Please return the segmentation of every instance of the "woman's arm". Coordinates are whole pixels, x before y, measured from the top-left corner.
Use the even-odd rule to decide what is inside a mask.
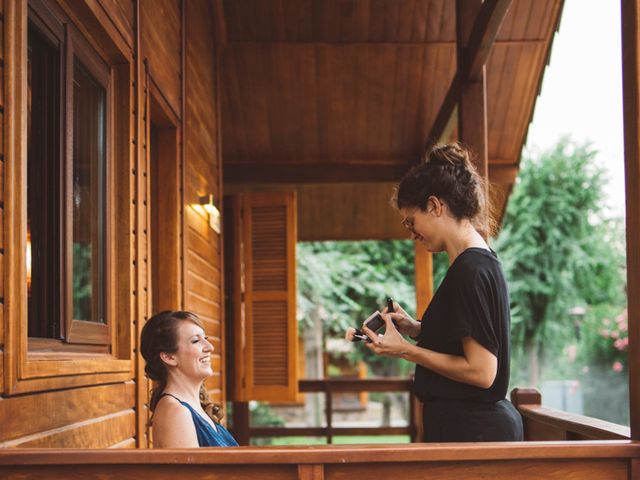
[[[199,446],[195,427],[191,413],[187,409],[174,399],[170,397],[164,397],[158,404],[154,413],[153,420],[153,441],[154,447],[161,448],[198,448]]]
[[[376,354],[401,357],[420,365],[450,379],[482,388],[489,388],[493,383],[497,373],[497,357],[471,337],[463,337],[462,342],[464,356],[444,354],[413,345],[403,339],[399,333],[394,327],[393,323],[388,315],[383,314],[386,324],[386,330],[384,336],[378,336],[364,326],[363,332],[371,338],[372,343],[366,345]]]

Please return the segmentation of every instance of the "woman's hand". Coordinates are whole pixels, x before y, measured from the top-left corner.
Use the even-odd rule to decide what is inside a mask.
[[[400,357],[406,354],[410,345],[402,336],[395,327],[391,318],[392,314],[382,313],[381,315],[385,322],[385,331],[384,335],[380,336],[365,326],[363,325],[362,330],[370,339],[372,343],[365,343],[368,348],[378,355],[383,355],[395,357]]]
[[[398,303],[393,302],[394,312],[388,313],[388,308],[386,307],[382,310],[381,314],[389,314],[392,320],[396,323],[397,329],[401,334],[416,337],[421,333],[421,323],[413,319]]]

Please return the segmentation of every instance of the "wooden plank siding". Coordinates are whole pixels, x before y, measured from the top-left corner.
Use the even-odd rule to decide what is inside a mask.
[[[5,55],[4,48],[4,35],[5,31],[4,24],[4,3],[0,1],[0,395],[4,390],[4,352],[5,348],[4,341],[4,329],[5,331],[4,318],[4,170],[4,150],[4,80],[5,73],[4,62]]]
[[[114,174],[121,194],[115,197],[115,210],[120,213],[114,220],[116,232],[118,281],[113,290],[118,299],[116,316],[126,320],[119,324],[114,347],[127,372],[86,374],[67,376],[56,374],[56,361],[48,363],[43,378],[34,379],[26,389],[9,391],[5,380],[9,377],[6,368],[16,371],[21,360],[6,346],[8,324],[15,332],[17,317],[7,315],[3,285],[7,277],[3,264],[6,219],[4,189],[8,180],[4,178],[7,147],[4,141],[6,132],[5,125],[5,42],[8,35],[4,25],[7,6],[23,5],[24,9],[11,9],[26,15],[26,0],[0,0],[0,7],[0,186],[0,425],[0,447],[121,448],[146,447],[150,442],[147,431],[149,386],[144,374],[137,341],[144,321],[152,314],[153,284],[151,213],[154,208],[150,177],[154,172],[149,152],[151,123],[159,120],[150,113],[151,93],[163,109],[162,128],[167,117],[174,123],[176,144],[173,151],[179,176],[175,209],[179,211],[179,275],[162,278],[162,282],[174,282],[174,289],[182,292],[183,276],[186,295],[177,295],[173,309],[192,309],[201,316],[217,350],[211,364],[216,374],[208,385],[215,401],[224,401],[222,348],[224,336],[221,321],[220,239],[197,206],[199,196],[212,193],[219,199],[219,158],[214,154],[219,148],[216,46],[212,28],[214,22],[212,1],[207,0],[59,0],[61,8],[104,58],[113,65],[116,90],[128,92],[115,100],[121,108],[114,121],[116,145]],[[189,32],[184,30],[188,14]]]
[[[213,401],[220,402],[224,401],[224,353],[222,309],[221,244],[221,236],[210,228],[206,212],[198,204],[200,196],[213,195],[215,205],[221,209],[221,194],[218,174],[221,160],[219,152],[217,79],[218,71],[213,3],[207,0],[188,1],[183,6],[187,28],[185,32],[184,73],[185,82],[184,115],[185,134],[184,141],[184,169],[185,181],[184,204],[184,307],[199,315],[204,321],[215,350],[212,356],[212,365],[217,365],[216,374],[207,381],[207,389]]]

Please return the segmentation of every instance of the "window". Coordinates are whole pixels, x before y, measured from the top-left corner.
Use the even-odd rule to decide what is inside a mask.
[[[110,72],[108,67],[71,24],[62,22],[42,5],[30,7],[28,31],[28,77],[27,232],[27,266],[28,334],[29,338],[45,338],[71,343],[106,345],[110,343],[107,303],[108,273],[107,222],[108,204],[107,197],[109,178],[107,166],[108,152]]]

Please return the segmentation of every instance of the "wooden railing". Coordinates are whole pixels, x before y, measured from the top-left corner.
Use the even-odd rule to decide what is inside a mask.
[[[342,445],[282,447],[248,447],[170,450],[68,450],[12,449],[0,450],[0,478],[28,480],[84,479],[123,480],[146,478],[156,480],[173,480],[203,478],[211,480],[226,479],[243,480],[267,478],[271,480],[351,480],[361,478],[381,480],[395,480],[407,478],[470,479],[489,478],[493,480],[530,479],[567,479],[640,480],[640,443],[628,441],[605,441],[601,442],[537,442],[466,444]]]
[[[335,427],[333,421],[334,415],[333,394],[348,392],[410,392],[413,382],[410,378],[353,379],[337,378],[315,380],[300,380],[298,390],[302,393],[322,393],[325,397],[325,426],[313,427],[250,427],[248,415],[234,415],[234,425],[233,434],[240,439],[240,444],[249,443],[243,439],[259,437],[289,437],[293,436],[326,437],[329,444],[333,443],[333,437],[338,435],[343,436],[357,435],[361,436],[396,435],[409,435],[413,443],[421,437],[421,412],[416,398],[410,395],[409,421],[407,426],[396,427],[388,426],[366,427]],[[235,409],[243,405],[234,405]]]
[[[312,427],[253,427],[249,425],[248,407],[245,415],[234,415],[234,434],[241,444],[248,445],[250,438],[267,437],[290,437],[294,436],[313,437],[327,437],[327,443],[331,444],[334,436],[365,435],[375,436],[382,435],[409,435],[412,443],[422,441],[422,414],[420,402],[411,394],[410,398],[408,426],[399,427],[384,426],[372,427],[336,427],[333,423],[333,394],[344,392],[411,392],[412,380],[408,378],[354,379],[336,378],[319,380],[300,380],[299,387],[301,393],[323,393],[325,397],[325,410],[326,426]],[[540,392],[534,389],[515,388],[511,393],[511,400],[523,417],[525,440],[529,441],[594,440],[621,440],[630,439],[630,428],[589,417],[570,413],[542,406]],[[236,423],[238,418],[242,419],[240,425]]]
[[[534,389],[514,389],[511,394],[511,400],[523,417],[525,440],[533,441],[554,440],[621,440],[630,438],[630,428],[609,422],[585,416],[570,413],[542,406],[540,392]]]

